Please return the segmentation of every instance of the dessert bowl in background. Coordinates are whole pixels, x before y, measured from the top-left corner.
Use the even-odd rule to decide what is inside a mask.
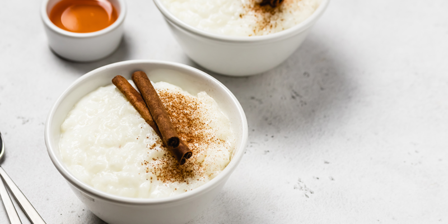
[[[219,192],[240,161],[244,152],[248,134],[247,122],[243,109],[233,94],[221,83],[207,74],[191,67],[175,63],[155,61],[126,61],[101,67],[86,74],[73,83],[59,98],[51,110],[46,124],[45,139],[49,155],[55,166],[68,182],[71,188],[83,203],[97,216],[108,223],[185,223],[201,212]],[[141,70],[147,73],[150,79],[155,82],[164,81],[178,86],[192,94],[204,91],[214,99],[231,122],[231,126],[236,138],[234,153],[230,162],[220,174],[205,184],[191,191],[161,199],[142,199],[117,196],[100,191],[84,183],[75,177],[67,168],[61,160],[58,146],[61,130],[61,125],[69,112],[82,97],[100,87],[109,85],[114,76],[121,75],[130,80],[131,73],[137,70]]]
[[[245,76],[258,74],[269,70],[277,66],[288,58],[303,42],[312,27],[328,6],[330,0],[321,0],[319,7],[306,19],[300,23],[288,29],[275,33],[262,36],[239,37],[220,35],[204,31],[196,27],[190,25],[173,15],[164,4],[162,0],[154,0],[155,4],[163,15],[174,36],[185,52],[190,58],[203,67],[211,71],[226,75],[235,76]]]
[[[58,55],[69,60],[85,62],[98,60],[107,56],[114,52],[120,44],[124,31],[123,26],[126,15],[126,5],[124,0],[109,0],[117,10],[118,14],[117,20],[109,26],[101,30],[95,32],[83,33],[69,32],[57,26],[50,20],[49,16],[51,9],[61,0],[43,0],[41,8],[41,15],[50,48]]]

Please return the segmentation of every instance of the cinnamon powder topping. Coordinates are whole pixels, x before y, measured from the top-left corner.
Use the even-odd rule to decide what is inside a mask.
[[[263,1],[259,4],[262,6],[266,5],[270,5],[273,9],[274,8],[283,2],[283,0],[261,0]]]
[[[199,179],[205,175],[202,161],[208,147],[219,144],[224,144],[223,140],[219,139],[214,135],[213,130],[202,118],[205,107],[199,99],[179,92],[166,90],[157,91],[160,99],[164,105],[173,125],[177,131],[179,137],[190,149],[194,155],[181,166],[172,155],[157,159],[146,167],[146,171],[155,175],[159,181],[166,182],[183,182],[189,184],[189,180]]]
[[[258,35],[266,30],[270,30],[274,29],[278,26],[276,22],[284,11],[288,10],[288,5],[291,4],[288,0],[263,0],[260,2],[256,0],[251,0],[250,3],[244,6],[244,11],[248,14],[253,15],[256,19],[256,25],[253,31],[253,35]],[[245,14],[241,14],[240,17],[241,18],[245,16]]]

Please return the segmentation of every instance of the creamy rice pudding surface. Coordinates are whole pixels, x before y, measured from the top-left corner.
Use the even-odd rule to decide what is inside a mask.
[[[211,180],[223,170],[231,160],[234,148],[235,138],[230,126],[230,121],[221,111],[214,100],[203,91],[193,96],[176,86],[162,82],[157,82],[154,86],[167,110],[173,124],[177,130],[180,138],[186,143],[193,152],[193,156],[183,165],[179,165],[175,158],[167,151],[159,137],[114,85],[102,87],[82,98],[69,114],[61,127],[61,136],[59,146],[62,160],[71,172],[83,182],[105,192],[122,196],[141,198],[157,198],[166,197],[186,192],[198,187]]]
[[[258,36],[270,34],[282,31],[290,28],[298,24],[307,18],[317,9],[320,4],[321,0],[285,0],[278,6],[274,8],[268,5],[260,6],[261,0],[162,0],[167,9],[175,16],[186,23],[199,29],[213,33],[234,36]]]

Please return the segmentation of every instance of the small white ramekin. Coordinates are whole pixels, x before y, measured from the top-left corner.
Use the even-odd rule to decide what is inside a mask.
[[[94,70],[84,75],[72,84],[58,99],[51,110],[46,123],[45,132],[45,141],[50,158],[57,169],[68,182],[71,188],[83,203],[98,217],[110,224],[123,224],[166,223],[175,224],[184,223],[192,219],[204,209],[220,191],[231,174],[240,162],[245,150],[248,134],[248,126],[244,111],[235,96],[221,83],[211,76],[197,69],[177,63],[156,61],[125,61],[105,66]],[[160,199],[140,199],[123,197],[109,194],[96,189],[82,182],[72,175],[60,159],[58,144],[60,136],[61,125],[69,112],[82,97],[102,86],[110,85],[113,77],[117,75],[121,75],[131,80],[131,73],[137,70],[145,71],[152,81],[165,81],[181,87],[192,94],[196,94],[201,91],[205,91],[216,100],[220,108],[228,117],[231,122],[231,126],[236,137],[235,152],[228,166],[216,177],[209,182],[191,191],[171,197]]]
[[[176,39],[187,55],[197,63],[207,69],[221,74],[233,76],[245,76],[258,74],[269,70],[277,66],[284,61],[299,47],[306,37],[312,27],[328,6],[330,0],[322,0],[320,6],[311,16],[301,23],[287,30],[276,33],[263,36],[247,37],[238,37],[219,35],[203,31],[184,22],[173,15],[164,5],[161,0],[154,0],[155,4],[163,15]]]
[[[109,0],[116,8],[118,12],[118,18],[113,24],[106,28],[99,31],[88,33],[76,33],[63,30],[52,23],[48,15],[56,3],[61,0],[44,0],[41,7],[41,16],[47,36],[49,45],[54,52],[60,56],[69,60],[84,62],[98,60],[107,56],[116,50],[120,43],[124,31],[123,26],[126,15],[126,5],[124,0]]]

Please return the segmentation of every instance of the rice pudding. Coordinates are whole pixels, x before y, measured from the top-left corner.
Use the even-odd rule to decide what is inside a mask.
[[[176,86],[163,82],[157,82],[154,86],[162,102],[166,108],[172,122],[180,137],[193,152],[193,156],[183,165],[179,165],[175,158],[169,153],[156,133],[145,121],[119,90],[113,85],[99,88],[86,96],[79,101],[68,115],[61,127],[61,135],[59,145],[61,159],[73,175],[85,183],[99,190],[116,195],[137,198],[162,198],[193,190],[214,178],[225,168],[230,161],[234,151],[235,137],[230,125],[229,119],[224,115],[215,101],[206,92],[201,92],[194,96]]]
[[[261,0],[161,0],[167,9],[176,17],[190,25],[211,33],[233,36],[257,36],[266,35],[282,31],[290,28],[300,23],[309,17],[319,6],[322,0],[284,0],[281,4],[274,8],[268,5],[260,6]]]

